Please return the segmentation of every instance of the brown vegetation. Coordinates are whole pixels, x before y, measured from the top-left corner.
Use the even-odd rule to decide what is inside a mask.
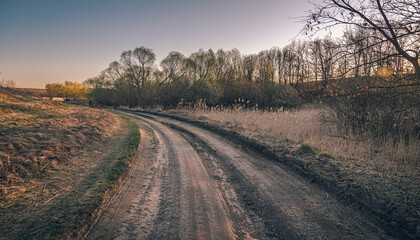
[[[53,169],[60,169],[66,162],[66,156],[82,149],[87,145],[94,141],[99,141],[103,136],[110,133],[115,118],[102,111],[69,106],[64,106],[58,103],[53,103],[27,97],[20,95],[12,95],[3,90],[0,94],[1,105],[0,103],[0,156],[1,160],[0,173],[1,196],[4,197],[15,193],[16,186]]]
[[[49,102],[27,96],[12,94],[5,90],[1,90],[0,95],[0,184],[0,208],[9,207],[29,200],[32,204],[36,204],[40,200],[51,196],[51,191],[58,191],[50,184],[42,183],[49,191],[44,190],[40,192],[36,189],[46,174],[62,169],[68,164],[67,159],[83,150],[90,144],[101,141],[119,126],[117,119],[108,113],[103,111],[85,108],[69,106],[54,102]]]
[[[46,89],[29,88],[15,88],[15,90],[24,94],[27,94],[38,97],[47,97],[47,94]]]
[[[107,190],[111,189],[127,167],[134,154],[139,142],[139,134],[137,124],[102,110],[64,104],[21,95],[2,89],[0,93],[0,233],[0,239],[52,239],[63,238],[79,228],[83,222],[89,220],[92,213],[99,205]]]
[[[409,176],[419,178],[420,156],[418,149],[420,149],[420,141],[414,136],[408,141],[403,140],[395,142],[393,138],[387,138],[379,140],[370,138],[363,141],[357,141],[354,139],[361,139],[361,136],[353,135],[344,138],[335,125],[322,123],[320,117],[321,113],[325,113],[327,109],[314,106],[305,107],[299,110],[294,110],[262,111],[254,109],[245,109],[238,105],[234,108],[222,109],[208,109],[208,110],[197,108],[193,111],[187,110],[181,112],[193,117],[205,119],[222,125],[245,132],[250,135],[269,135],[277,139],[287,139],[292,142],[300,144],[308,144],[330,154],[347,158],[356,163],[363,164],[359,167],[369,166],[383,173],[392,175],[397,174],[400,176]]]

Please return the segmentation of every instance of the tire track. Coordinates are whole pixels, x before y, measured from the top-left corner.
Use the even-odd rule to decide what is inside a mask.
[[[159,139],[167,150],[168,154],[166,158],[168,165],[164,167],[164,175],[162,189],[162,196],[159,208],[159,212],[150,239],[254,239],[255,235],[252,223],[232,193],[227,194],[226,188],[222,188],[218,180],[213,177],[208,171],[196,149],[181,135],[168,127],[158,122],[130,114],[125,114],[141,120],[149,124],[155,131]],[[241,219],[241,222],[237,223],[237,219]]]
[[[162,122],[182,132],[197,149],[204,149],[204,154],[199,155],[204,158],[205,154],[212,156],[205,161],[214,161],[219,165],[231,184],[238,196],[240,196],[242,206],[244,206],[252,218],[253,223],[257,226],[262,223],[263,229],[257,227],[259,238],[290,239],[391,239],[374,219],[364,213],[345,205],[319,188],[309,183],[301,177],[285,169],[280,165],[275,163],[256,153],[251,152],[242,146],[227,140],[206,130],[173,119],[147,114],[142,114]]]
[[[332,239],[391,239],[376,222],[361,212],[344,205],[339,201],[297,175],[264,157],[243,147],[240,143],[229,141],[208,131],[183,122],[147,114],[123,113],[128,116],[137,119],[151,127],[159,140],[159,145],[152,161],[150,170],[141,172],[149,177],[131,181],[128,186],[123,186],[119,191],[122,196],[130,189],[136,189],[138,195],[130,200],[129,208],[111,204],[109,218],[113,218],[112,211],[118,216],[109,225],[118,226],[112,238],[121,239]],[[129,209],[122,218],[124,209]]]
[[[153,136],[150,132],[145,130],[148,126],[140,125],[141,138],[139,148],[135,158],[131,163],[130,168],[112,197],[107,202],[103,203],[98,215],[84,235],[83,239],[132,239],[141,236],[147,236],[157,214],[157,207],[159,203],[160,196],[162,168],[164,159],[155,153],[154,148],[158,147],[153,142]]]

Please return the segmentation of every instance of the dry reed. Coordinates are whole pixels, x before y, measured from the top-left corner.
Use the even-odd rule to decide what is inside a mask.
[[[201,118],[205,117],[210,120],[239,129],[257,132],[260,134],[268,134],[280,139],[287,139],[297,143],[304,143],[315,147],[334,156],[339,156],[347,159],[345,164],[353,164],[363,168],[375,169],[375,172],[392,172],[401,176],[409,176],[418,177],[419,173],[420,157],[420,141],[417,139],[411,139],[408,144],[403,141],[395,142],[391,139],[356,141],[351,139],[357,139],[357,136],[342,137],[334,126],[320,123],[319,115],[326,110],[319,107],[305,107],[299,110],[286,111],[282,109],[275,111],[269,109],[263,110],[244,108],[243,105],[238,104],[231,108],[226,109],[222,107],[210,108],[197,107],[183,111],[192,117]]]

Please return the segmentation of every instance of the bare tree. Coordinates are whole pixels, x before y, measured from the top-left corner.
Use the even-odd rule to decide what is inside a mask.
[[[173,51],[168,54],[168,56],[163,59],[160,64],[163,70],[164,75],[164,79],[159,83],[161,84],[165,82],[171,82],[175,81],[179,78],[181,77],[184,72],[184,65],[186,57],[182,54],[178,52]]]
[[[282,58],[283,66],[283,83],[285,84],[289,83],[290,85],[293,84],[295,75],[294,72],[294,64],[297,58],[296,52],[295,49],[296,41],[293,41],[292,43],[286,46],[282,49],[282,54],[283,54]]]
[[[200,49],[196,52],[192,53],[188,59],[187,58],[186,66],[191,77],[193,82],[197,81],[201,82],[205,82],[207,80],[216,61],[215,58],[216,58],[214,53],[210,48],[207,52],[202,49]]]
[[[254,55],[248,55],[244,57],[243,66],[244,75],[249,82],[252,82],[254,78],[254,74],[256,69],[256,56]]]
[[[0,87],[6,88],[10,88],[12,89],[16,87],[15,81],[11,80],[3,79],[0,81]]]
[[[154,64],[156,57],[152,50],[142,46],[131,51],[124,51],[121,55],[119,62],[115,61],[110,64],[108,69],[104,72],[113,79],[114,84],[124,92],[126,88],[127,95],[127,99],[131,98],[129,95],[133,88],[135,89],[136,105],[138,105],[142,99],[143,89],[145,86],[146,82],[150,77],[152,75]]]
[[[151,74],[153,70],[154,63],[156,59],[156,55],[154,53],[152,49],[146,48],[142,46],[143,47],[136,48],[133,52],[133,56],[138,62],[138,70],[139,78],[141,81],[141,88],[143,88],[148,78]]]
[[[329,38],[326,38],[322,39],[315,39],[312,43],[312,53],[315,59],[316,66],[315,73],[321,72],[322,79],[325,85],[328,80],[333,74],[334,66],[333,67],[336,46],[334,42]],[[321,69],[318,69],[318,65],[319,67]],[[316,78],[317,78],[317,74],[316,73]]]
[[[312,36],[322,30],[327,30],[337,25],[349,26],[340,42],[333,40],[331,46],[324,50],[333,49],[337,51],[327,54],[327,58],[319,57],[317,62],[321,67],[325,79],[333,73],[340,73],[341,77],[325,86],[325,92],[331,97],[328,102],[330,108],[329,117],[347,136],[349,132],[360,132],[372,137],[392,137],[397,138],[419,133],[414,126],[419,119],[420,68],[419,64],[420,44],[420,2],[416,0],[325,0],[322,4],[316,5],[314,10],[305,18],[306,24],[304,31]],[[410,64],[412,74],[388,74],[383,72],[393,72],[389,68],[399,69],[401,73]],[[319,54],[324,46],[321,42],[314,40],[315,52]],[[345,65],[344,70],[337,68],[337,65]],[[355,78],[345,78],[348,73]],[[400,129],[411,129],[403,133]],[[324,60],[328,59],[333,59],[330,63]],[[403,58],[406,64],[400,63]],[[374,69],[378,77],[374,77]]]
[[[394,51],[386,54],[391,55],[400,55],[412,64],[415,73],[420,79],[420,67],[419,63],[420,45],[420,5],[418,0],[325,0],[323,4],[315,5],[315,9],[305,18],[306,24],[304,31],[307,33],[312,34],[324,29],[328,29],[337,25],[349,25],[363,29],[377,31],[379,34],[375,36],[381,38],[376,40],[391,43]]]

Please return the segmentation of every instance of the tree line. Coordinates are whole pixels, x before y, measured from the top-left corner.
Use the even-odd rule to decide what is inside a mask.
[[[275,107],[287,105],[291,108],[300,104],[296,91],[309,82],[321,83],[322,91],[342,80],[362,78],[370,81],[373,77],[386,78],[392,76],[397,85],[418,87],[420,76],[419,56],[420,52],[420,6],[416,0],[393,1],[389,0],[328,0],[317,6],[302,19],[306,25],[301,32],[313,37],[319,31],[327,30],[336,25],[347,25],[342,36],[337,38],[327,37],[308,40],[295,40],[283,48],[276,47],[253,54],[242,55],[237,49],[227,50],[220,49],[216,51],[200,49],[187,56],[175,51],[171,52],[157,65],[153,50],[142,46],[122,53],[119,60],[112,62],[99,76],[86,80],[85,84],[93,89],[92,96],[102,104],[148,107],[159,105],[166,107],[172,107],[180,102],[189,103],[204,99],[211,105],[232,104],[237,99],[247,99],[252,104],[264,107]],[[365,86],[371,87],[385,87],[376,81],[374,86],[368,81]],[[408,82],[401,84],[405,76],[415,77]]]
[[[274,59],[270,60],[271,55],[261,54],[259,58],[255,55],[248,55],[244,56],[236,49],[225,51],[221,49],[215,52],[211,49],[205,51],[201,49],[193,53],[188,57],[178,52],[170,52],[160,63],[160,69],[155,64],[156,58],[154,53],[150,48],[140,47],[133,50],[125,51],[121,54],[120,60],[112,62],[99,76],[86,80],[85,84],[92,88],[92,95],[100,102],[104,104],[149,107],[160,105],[164,107],[173,107],[180,103],[189,103],[205,99],[210,105],[225,104],[230,105],[239,98],[250,100],[250,104],[265,106],[279,106],[289,103],[295,105],[298,101],[296,91],[289,86],[279,84],[275,77]],[[290,97],[292,101],[288,101],[283,97]]]
[[[413,75],[420,79],[419,55],[420,51],[420,6],[417,0],[392,1],[388,0],[329,0],[318,5],[302,19],[305,25],[301,32],[311,36],[320,31],[327,30],[336,25],[343,25],[347,26],[342,36],[338,38],[327,37],[308,40],[295,40],[283,48],[276,47],[253,54],[242,55],[237,49],[212,51],[200,49],[187,56],[175,51],[171,52],[157,65],[153,50],[142,46],[122,53],[119,60],[110,63],[108,68],[102,71],[100,75],[85,81],[86,85],[93,89],[92,96],[98,101],[104,104],[149,107],[160,105],[170,108],[180,102],[193,102],[205,98],[209,104],[231,104],[238,98],[249,100],[253,104],[264,106],[297,105],[298,101],[295,89],[301,87],[306,82],[320,82],[324,90],[333,80],[376,76],[380,77]],[[416,80],[413,85],[419,85]]]
[[[63,82],[65,83],[52,83],[46,84],[46,88],[45,86],[47,96],[51,99],[55,97],[59,97],[64,99],[65,101],[74,100],[87,99],[89,94],[91,90],[86,86],[83,84],[75,82],[67,81]]]
[[[416,72],[415,66],[402,56],[393,52],[391,43],[379,40],[378,32],[359,28],[348,28],[341,38],[335,38],[328,37],[305,41],[301,40],[295,40],[283,48],[276,47],[253,54],[242,55],[237,49],[227,50],[220,49],[216,51],[200,49],[187,56],[175,51],[169,53],[160,63],[160,68],[156,64],[156,57],[152,49],[141,47],[123,52],[118,60],[110,63],[108,68],[102,71],[100,75],[85,81],[86,85],[93,89],[92,95],[95,99],[104,104],[149,107],[160,105],[166,107],[172,107],[180,102],[192,102],[205,98],[209,104],[232,104],[238,98],[249,100],[255,105],[275,107],[284,105],[287,99],[293,107],[299,103],[295,89],[301,87],[307,82],[320,82],[324,88],[330,81],[340,78],[353,78],[373,76],[405,75]]]

